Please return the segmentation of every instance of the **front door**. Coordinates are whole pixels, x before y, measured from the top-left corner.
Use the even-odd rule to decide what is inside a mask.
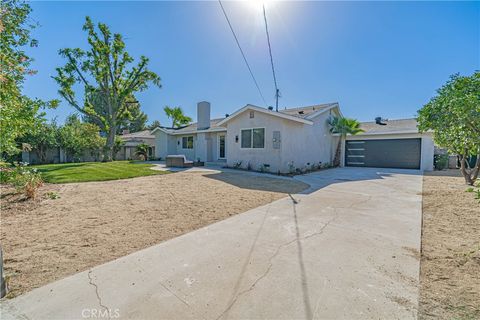
[[[225,159],[225,135],[219,135],[219,159]]]

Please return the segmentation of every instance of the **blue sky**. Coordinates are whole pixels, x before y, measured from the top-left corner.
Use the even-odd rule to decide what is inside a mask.
[[[480,2],[297,2],[267,3],[267,12],[276,71],[281,94],[280,108],[301,106],[338,101],[345,116],[366,120],[381,116],[391,119],[413,117],[417,111],[453,73],[470,74],[480,68]],[[39,47],[27,50],[35,60],[33,67],[38,70],[38,74],[27,79],[23,91],[28,95],[45,99],[58,98],[57,85],[51,77],[64,62],[57,52],[60,48],[71,47],[86,48],[86,35],[81,29],[87,14],[95,21],[107,23],[113,32],[121,33],[125,39],[128,51],[135,57],[144,55],[150,58],[150,69],[158,73],[162,79],[162,89],[153,87],[136,95],[150,120],[160,120],[162,124],[169,124],[162,110],[165,105],[180,106],[192,117],[196,118],[196,102],[204,100],[212,103],[212,117],[221,117],[249,103],[259,105],[263,103],[245,66],[217,1],[175,2],[66,2],[30,2],[33,9],[32,16],[41,25],[32,33],[39,42]],[[258,7],[244,2],[226,2],[224,5],[268,104],[274,106],[274,89],[262,15]],[[63,101],[58,109],[48,111],[48,116],[62,122],[66,116],[75,110]]]

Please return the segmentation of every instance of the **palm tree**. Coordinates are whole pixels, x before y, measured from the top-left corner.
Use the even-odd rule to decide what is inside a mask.
[[[335,156],[333,162],[333,166],[340,166],[341,147],[342,141],[346,138],[347,134],[354,135],[365,131],[360,128],[360,124],[357,120],[349,118],[332,116],[328,121],[328,123],[330,126],[330,132],[336,134],[340,134],[340,139],[338,143]]]
[[[188,124],[192,122],[192,118],[188,117],[189,116],[184,115],[183,110],[179,107],[172,107],[166,106],[165,105],[164,110],[168,118],[172,119],[172,128],[173,128]]]
[[[135,156],[136,155],[140,157],[145,161],[148,159],[148,151],[150,147],[148,144],[142,143],[136,146]]]

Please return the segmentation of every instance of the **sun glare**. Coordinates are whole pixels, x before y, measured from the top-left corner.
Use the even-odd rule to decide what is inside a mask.
[[[263,6],[264,4],[267,9],[272,7],[276,1],[272,0],[245,0],[245,2],[253,11],[262,12],[263,10]]]

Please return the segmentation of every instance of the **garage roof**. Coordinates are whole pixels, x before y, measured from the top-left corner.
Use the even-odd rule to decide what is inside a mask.
[[[408,119],[387,120],[381,121],[386,125],[380,125],[375,122],[362,122],[360,126],[364,131],[358,135],[381,134],[390,134],[413,133],[418,133],[417,123],[416,119],[412,118]]]

